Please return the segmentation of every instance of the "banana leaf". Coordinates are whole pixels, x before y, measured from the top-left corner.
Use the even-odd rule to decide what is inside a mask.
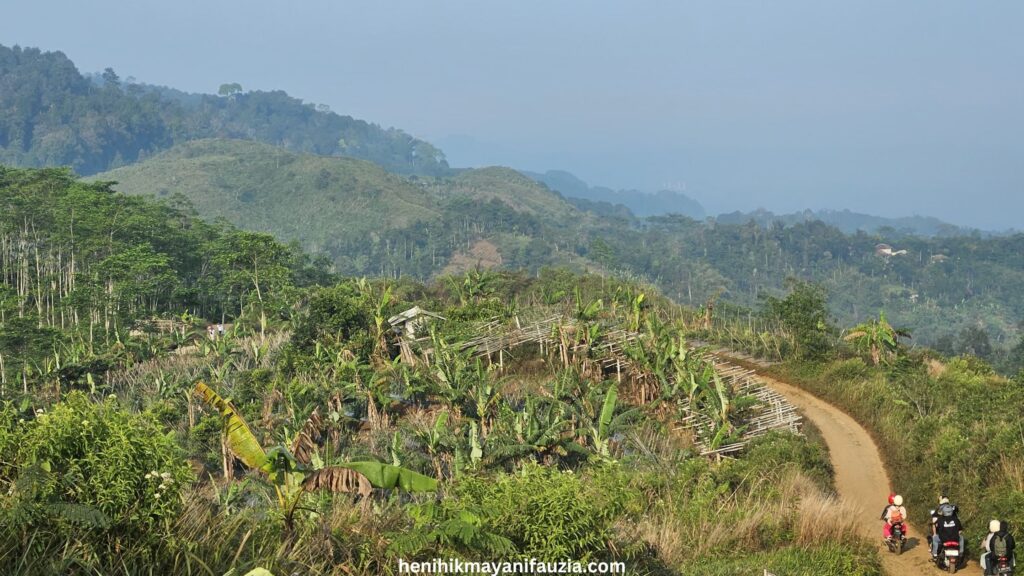
[[[375,488],[386,489],[398,488],[410,492],[428,492],[437,490],[437,480],[433,478],[402,467],[371,461],[351,462],[337,464],[336,466],[353,470],[365,476]]]
[[[323,489],[338,493],[356,493],[364,497],[369,497],[372,491],[372,486],[366,477],[357,471],[339,466],[333,466],[310,473],[303,481],[303,488],[308,491]]]
[[[227,445],[231,452],[249,468],[264,470],[268,467],[268,459],[265,452],[246,422],[229,401],[225,400],[212,389],[200,381],[196,385],[195,392],[200,395],[205,402],[219,411],[224,421],[224,433]]]
[[[617,399],[617,387],[613,385],[609,389],[605,397],[599,421],[599,437],[603,440],[609,438],[609,429],[612,423]]]

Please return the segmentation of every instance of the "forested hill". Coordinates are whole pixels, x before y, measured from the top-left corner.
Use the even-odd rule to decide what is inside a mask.
[[[96,176],[117,181],[116,190],[168,198],[180,193],[193,201],[205,219],[225,218],[241,227],[273,233],[330,257],[343,274],[428,277],[475,268],[501,267],[532,270],[554,264],[648,279],[677,300],[697,307],[715,296],[724,302],[759,310],[766,295],[781,295],[790,277],[820,282],[829,290],[831,308],[840,325],[853,325],[884,310],[891,321],[914,332],[914,343],[939,346],[946,352],[970,351],[988,357],[1015,344],[1024,312],[1024,235],[996,237],[964,236],[923,238],[883,232],[848,234],[819,221],[771,225],[700,222],[679,216],[640,219],[596,203],[587,210],[512,170],[497,168],[465,171],[445,178],[396,177],[367,162],[293,154],[251,142],[219,140],[188,143],[139,164]],[[891,256],[876,245],[890,244]]]
[[[443,178],[396,176],[367,161],[297,154],[260,143],[235,140],[202,140],[179,145],[146,161],[95,176],[98,180],[112,180],[119,191],[165,198],[182,195],[208,220],[222,218],[247,229],[272,233],[285,240],[299,242],[309,251],[329,254],[341,273],[352,275],[395,276],[405,274],[421,278],[483,265],[532,268],[549,263],[569,263],[581,256],[565,248],[574,245],[580,228],[599,229],[599,218],[572,206],[564,198],[508,168],[468,170]]]
[[[178,143],[201,138],[222,137],[258,140],[294,151],[368,159],[396,173],[439,175],[449,170],[443,155],[437,148],[394,128],[385,129],[296,99],[281,91],[244,91],[236,84],[225,84],[219,95],[195,95],[123,82],[109,68],[97,84],[82,75],[63,53],[0,45],[0,163],[24,166],[70,166],[82,176],[135,162]]]

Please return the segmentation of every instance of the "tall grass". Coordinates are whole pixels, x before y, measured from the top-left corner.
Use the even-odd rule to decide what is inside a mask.
[[[835,542],[859,543],[861,539],[855,507],[838,501],[802,472],[792,471],[777,479],[769,475],[706,503],[670,497],[658,511],[629,528],[656,551],[659,558],[672,566],[688,566],[711,557],[750,554],[780,546],[793,545],[807,549],[827,546]],[[681,507],[687,512],[678,513]]]

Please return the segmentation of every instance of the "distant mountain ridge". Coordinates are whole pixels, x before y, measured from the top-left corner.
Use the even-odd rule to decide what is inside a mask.
[[[558,170],[550,170],[544,173],[521,171],[522,173],[567,197],[624,206],[632,213],[640,218],[668,214],[680,214],[699,220],[705,218],[705,209],[699,202],[680,192],[663,190],[652,193],[635,190],[614,190],[606,187],[592,186],[569,172]]]
[[[969,235],[979,231],[954,225],[935,218],[917,215],[906,217],[883,217],[854,212],[847,210],[808,210],[787,214],[776,214],[763,208],[750,212],[737,211],[716,216],[715,221],[725,224],[745,224],[752,221],[766,228],[777,222],[787,226],[805,222],[820,221],[835,227],[847,234],[852,234],[862,231],[867,233],[888,232],[911,236],[934,237],[947,237]]]
[[[67,165],[83,176],[136,162],[184,141],[217,137],[256,140],[297,152],[366,159],[399,174],[441,175],[449,170],[442,152],[430,144],[395,128],[384,129],[377,125],[338,114],[289,96],[284,91],[243,91],[239,85],[225,85],[222,95],[190,94],[166,88],[122,82],[110,68],[97,79],[83,76],[63,53],[0,45],[0,163],[29,167]]]
[[[138,162],[182,142],[212,138],[247,139],[278,146],[292,152],[369,160],[398,175],[455,176],[441,150],[400,130],[380,126],[331,112],[327,107],[304,102],[281,91],[244,91],[236,84],[225,84],[218,95],[189,93],[167,87],[121,81],[111,69],[101,74],[82,74],[63,53],[0,45],[0,164],[31,167],[70,166],[79,174],[89,175]],[[519,172],[557,192],[580,210],[625,220],[678,213],[698,221],[707,216],[701,203],[681,192],[668,190],[649,192],[592,186],[569,172],[553,169],[543,173]],[[819,219],[847,233],[889,230],[930,237],[969,234],[976,232],[929,217],[886,218],[847,211],[809,211],[780,215],[761,209],[718,215],[717,222],[744,223],[753,220],[766,227],[777,220],[787,225]]]

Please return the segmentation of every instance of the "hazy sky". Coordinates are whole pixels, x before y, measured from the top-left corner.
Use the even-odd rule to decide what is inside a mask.
[[[885,215],[930,214],[957,223],[989,228],[1024,228],[1024,4],[1021,0],[750,1],[446,0],[276,1],[27,0],[4,6],[0,27],[0,43],[64,51],[84,73],[112,67],[122,76],[192,91],[215,92],[222,82],[239,82],[247,89],[278,89],[345,114],[401,129],[440,144],[454,166],[500,164],[533,170],[566,169],[594,184],[625,188],[681,187],[713,212],[764,207],[781,212],[809,208],[844,208]]]

